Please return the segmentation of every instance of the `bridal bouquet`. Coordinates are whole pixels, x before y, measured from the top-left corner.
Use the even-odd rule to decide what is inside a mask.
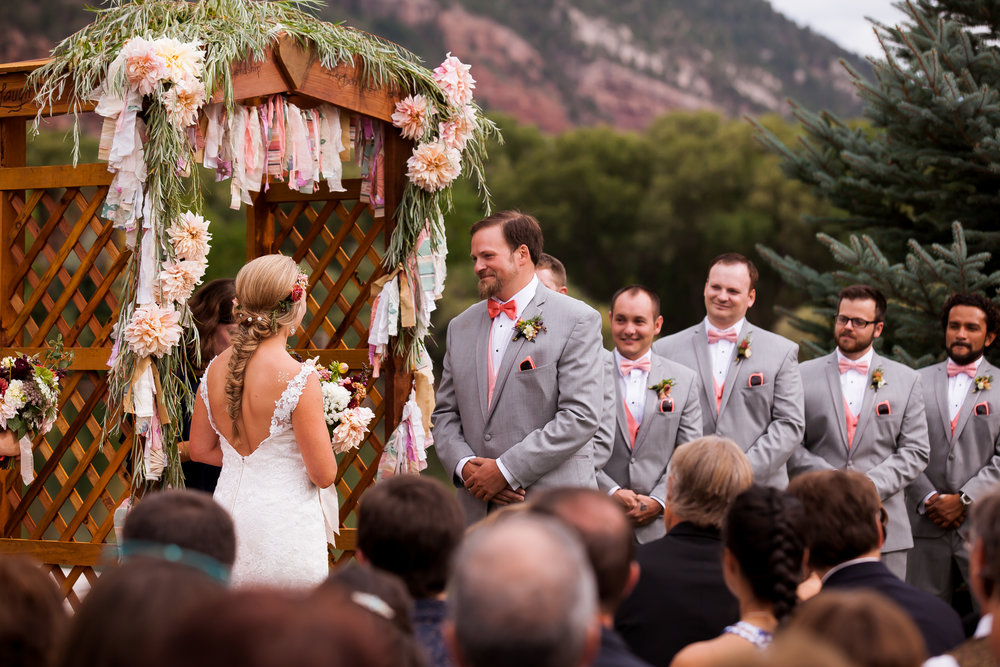
[[[59,380],[64,376],[64,368],[70,363],[59,344],[54,352],[49,352],[44,362],[35,356],[22,354],[0,358],[0,428],[12,435],[22,459],[22,476],[28,484],[33,476],[31,456],[31,440],[38,435],[45,435],[55,423],[60,392]],[[0,458],[0,469],[11,468],[14,452],[5,450]]]
[[[368,425],[374,417],[372,410],[361,405],[366,396],[366,385],[369,378],[369,369],[365,369],[359,374],[352,376],[347,375],[349,368],[346,363],[333,362],[327,367],[318,367],[323,395],[325,420],[332,430],[334,452],[341,453],[357,448],[361,443],[368,431]]]

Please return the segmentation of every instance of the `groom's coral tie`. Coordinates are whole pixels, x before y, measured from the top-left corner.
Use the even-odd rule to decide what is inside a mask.
[[[502,312],[506,314],[509,319],[513,320],[517,320],[517,308],[516,303],[513,299],[502,304],[494,299],[490,299],[487,304],[489,316],[491,320],[497,317]]]
[[[636,361],[625,359],[621,361],[620,366],[621,372],[623,376],[627,375],[633,370],[640,370],[648,373],[650,369],[650,361],[648,357],[647,358]]]
[[[712,329],[707,329],[707,335],[708,343],[711,344],[717,343],[721,340],[725,340],[734,343],[737,341],[737,333],[735,330],[725,331],[719,331]]]

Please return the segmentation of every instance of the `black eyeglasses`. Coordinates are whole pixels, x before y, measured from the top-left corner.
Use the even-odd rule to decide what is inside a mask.
[[[845,326],[849,323],[856,329],[860,329],[876,323],[879,321],[877,320],[870,321],[859,318],[851,318],[841,315],[837,315],[835,319],[836,323],[841,326]]]

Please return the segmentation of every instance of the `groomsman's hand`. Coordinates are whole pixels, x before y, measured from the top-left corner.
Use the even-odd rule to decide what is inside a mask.
[[[613,493],[613,498],[620,503],[627,513],[637,507],[638,503],[637,496],[634,491],[627,489],[619,488]]]
[[[962,503],[960,494],[936,494],[927,501],[927,514],[936,525],[946,529],[959,527],[963,523],[966,506]]]
[[[495,459],[479,458],[472,461],[480,460],[481,464],[466,480],[465,485],[473,496],[485,502],[491,501],[494,497],[508,486],[507,480],[500,471]]]
[[[463,467],[461,473],[463,479],[463,483],[467,483],[472,474],[481,466],[484,459],[478,458],[472,458]]]
[[[637,506],[628,512],[627,515],[636,526],[643,526],[649,524],[659,516],[662,510],[661,505],[654,499],[646,495],[636,494]]]
[[[492,502],[499,505],[517,504],[524,501],[525,497],[525,493],[523,489],[513,490],[509,485],[492,498]]]

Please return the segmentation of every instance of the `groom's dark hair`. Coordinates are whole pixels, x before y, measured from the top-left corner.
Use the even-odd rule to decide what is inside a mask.
[[[627,293],[633,295],[639,292],[645,293],[650,298],[653,308],[653,318],[654,320],[661,315],[660,307],[661,307],[660,299],[654,291],[644,285],[636,284],[632,284],[619,289],[613,295],[610,302],[610,309],[613,314],[616,302],[620,296]]]
[[[473,236],[482,229],[498,225],[501,226],[505,240],[513,252],[523,244],[527,247],[532,263],[538,265],[543,249],[543,236],[539,222],[532,216],[516,210],[505,210],[493,214],[473,224],[470,231]]]

